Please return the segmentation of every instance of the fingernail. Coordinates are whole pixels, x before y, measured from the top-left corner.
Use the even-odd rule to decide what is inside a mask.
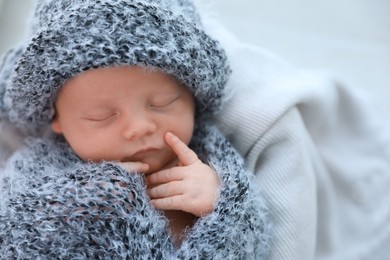
[[[166,134],[167,138],[171,139],[171,140],[175,138],[175,135],[171,132],[167,132]]]
[[[141,170],[145,171],[148,171],[150,167],[149,164],[143,164],[143,169]]]

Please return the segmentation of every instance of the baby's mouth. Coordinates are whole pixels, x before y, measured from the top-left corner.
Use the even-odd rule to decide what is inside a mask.
[[[136,152],[130,156],[127,156],[122,159],[121,162],[129,162],[140,161],[143,157],[144,156],[150,153],[152,153],[157,151],[160,149],[154,148],[145,148],[147,149],[142,149]]]

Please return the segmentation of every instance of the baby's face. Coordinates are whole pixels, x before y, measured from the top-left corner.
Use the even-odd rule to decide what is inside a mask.
[[[135,67],[116,67],[90,70],[69,80],[59,93],[56,103],[56,116],[52,122],[52,128],[57,134],[62,134],[75,152],[80,158],[97,162],[104,161],[121,161],[142,162],[149,165],[149,172],[154,172],[172,164],[176,161],[176,156],[164,141],[164,134],[169,131],[174,133],[184,142],[188,144],[193,134],[195,106],[191,93],[174,79],[158,71],[148,71]]]

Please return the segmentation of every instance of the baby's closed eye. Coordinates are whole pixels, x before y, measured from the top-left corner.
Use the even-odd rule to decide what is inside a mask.
[[[167,107],[174,104],[175,102],[175,101],[179,100],[181,95],[166,95],[157,97],[150,101],[150,105],[148,105],[152,108],[162,108]]]
[[[99,110],[88,113],[86,113],[83,117],[83,119],[90,121],[96,121],[96,122],[108,120],[116,117],[119,113],[115,111],[109,110]]]

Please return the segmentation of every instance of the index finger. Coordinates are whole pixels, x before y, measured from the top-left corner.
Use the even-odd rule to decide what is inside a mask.
[[[167,143],[172,149],[178,157],[179,160],[182,165],[185,166],[193,164],[199,160],[198,157],[194,151],[193,151],[175,135],[171,132],[167,132],[165,136],[165,139]]]
[[[149,165],[141,162],[116,162],[115,164],[119,166],[129,172],[144,172],[148,170],[149,169]]]

